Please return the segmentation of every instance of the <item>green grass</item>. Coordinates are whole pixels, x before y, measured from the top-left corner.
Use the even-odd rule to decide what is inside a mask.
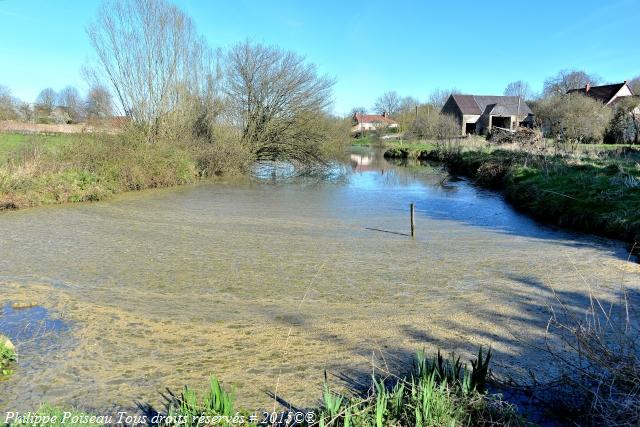
[[[489,371],[490,352],[485,354],[480,350],[477,358],[471,362],[470,368],[453,355],[447,360],[439,353],[432,359],[427,359],[422,352],[418,353],[413,369],[406,377],[391,377],[373,376],[370,390],[347,396],[332,391],[325,376],[325,380],[320,407],[307,409],[314,422],[301,425],[336,426],[460,426],[496,423],[500,425],[524,425],[523,419],[518,416],[513,406],[501,401],[499,396],[486,394],[485,386]],[[196,425],[195,420],[216,416],[226,419],[236,416],[247,417],[250,411],[234,409],[233,395],[224,390],[216,378],[211,376],[209,389],[200,396],[188,388],[169,405],[168,414],[172,420],[188,420],[181,425]],[[172,421],[164,425],[179,425]],[[499,400],[503,405],[494,405]]]
[[[10,375],[14,372],[11,368],[12,363],[16,361],[16,355],[15,350],[6,345],[3,338],[0,336],[0,377]]]
[[[351,145],[354,146],[369,146],[376,145],[380,144],[380,140],[376,137],[372,135],[367,135],[367,136],[355,138],[351,140]]]
[[[67,145],[80,138],[80,135],[68,134],[47,135],[39,134],[2,133],[0,133],[0,163],[4,160],[6,160],[8,155],[21,149],[26,147],[30,144],[37,146],[44,150],[54,152],[63,146]]]

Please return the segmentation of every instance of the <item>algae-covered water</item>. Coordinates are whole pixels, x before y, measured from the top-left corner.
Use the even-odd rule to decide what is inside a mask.
[[[554,376],[544,354],[533,347],[543,343],[549,305],[559,296],[569,307],[586,308],[589,288],[605,300],[616,300],[621,283],[628,287],[632,298],[640,287],[637,264],[627,261],[625,246],[618,242],[554,230],[513,211],[500,195],[479,189],[467,181],[454,179],[437,166],[396,166],[386,162],[377,150],[353,151],[344,163],[347,174],[335,179],[320,181],[308,179],[224,182],[124,195],[105,202],[50,207],[3,213],[0,218],[0,330],[15,341],[20,357],[13,376],[0,382],[0,411],[34,409],[41,401],[99,411],[134,408],[139,404],[161,406],[164,389],[179,391],[185,383],[201,388],[213,372],[227,385],[234,385],[241,405],[248,407],[272,407],[273,393],[297,405],[313,404],[319,399],[324,369],[337,385],[366,381],[373,369],[401,370],[418,349],[457,351],[470,358],[479,345],[493,346],[496,373],[527,378],[529,369],[541,377]],[[409,202],[416,205],[417,237],[409,238]],[[12,309],[14,302],[38,307]]]

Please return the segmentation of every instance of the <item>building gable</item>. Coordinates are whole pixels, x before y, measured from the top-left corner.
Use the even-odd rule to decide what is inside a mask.
[[[611,103],[617,98],[621,97],[632,96],[633,94],[628,85],[626,80],[626,82],[599,86],[592,86],[588,84],[583,88],[569,90],[566,94],[579,93],[591,97],[607,105]]]

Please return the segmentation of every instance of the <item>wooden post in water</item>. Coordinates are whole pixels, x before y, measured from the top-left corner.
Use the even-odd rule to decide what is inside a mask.
[[[415,208],[414,203],[411,203],[410,206],[410,223],[411,233],[411,237],[415,237]]]

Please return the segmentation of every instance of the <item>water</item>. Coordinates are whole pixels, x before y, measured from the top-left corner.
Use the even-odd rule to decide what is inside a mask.
[[[33,409],[43,401],[102,412],[135,408],[137,404],[162,405],[161,392],[168,388],[178,392],[184,384],[202,387],[213,372],[226,384],[235,386],[242,406],[273,407],[271,392],[297,405],[311,405],[319,399],[324,370],[344,377],[333,383],[366,381],[373,369],[401,370],[418,349],[457,351],[470,358],[480,345],[493,346],[496,373],[527,379],[529,368],[545,379],[555,374],[536,345],[542,344],[553,292],[571,307],[586,308],[588,287],[605,300],[616,300],[620,284],[630,287],[632,298],[640,285],[637,265],[626,261],[625,246],[618,242],[556,230],[516,213],[497,193],[481,190],[432,166],[396,166],[385,161],[379,151],[355,149],[344,162],[349,174],[329,181],[304,180],[223,182],[123,195],[107,202],[41,208],[0,214],[0,305],[15,301],[38,304],[67,327],[52,330],[42,351],[16,337],[20,360],[14,376],[0,383],[0,411]],[[417,237],[410,239],[408,204],[416,203]],[[7,333],[12,327],[2,314],[0,332]]]

